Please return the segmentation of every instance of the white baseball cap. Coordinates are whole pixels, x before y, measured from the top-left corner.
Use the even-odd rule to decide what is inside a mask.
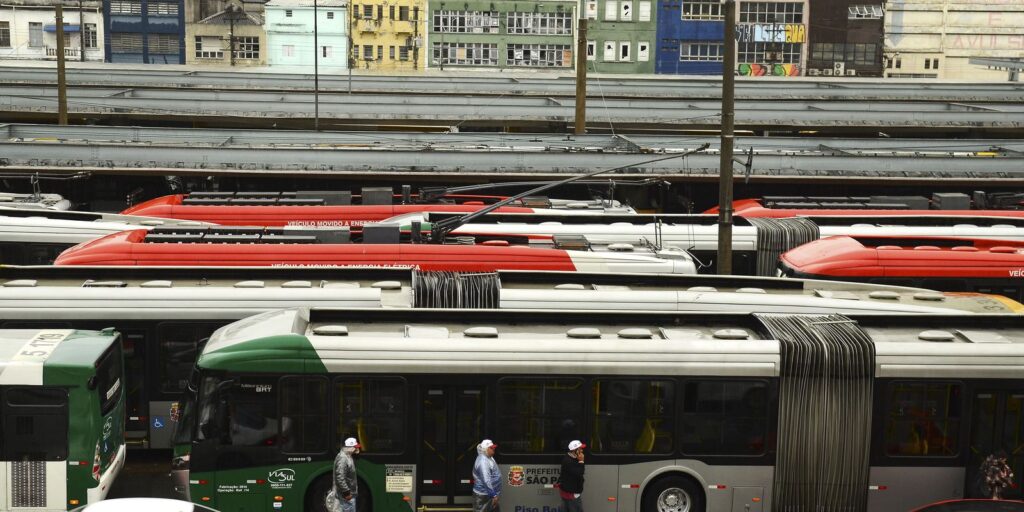
[[[586,445],[578,440],[572,440],[568,445],[569,452],[570,451],[574,451],[578,449],[585,448],[586,448]]]
[[[357,441],[357,439],[353,437],[348,437],[344,442],[344,446],[350,448],[361,448],[361,444]]]
[[[492,448],[492,447],[496,449],[497,448],[497,444],[495,444],[492,440],[488,439],[484,439],[480,444],[481,448],[485,449]]]

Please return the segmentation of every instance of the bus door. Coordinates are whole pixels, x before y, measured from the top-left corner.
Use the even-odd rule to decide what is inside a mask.
[[[970,450],[966,474],[965,495],[973,497],[987,497],[987,490],[984,485],[979,469],[986,457],[1001,450],[1007,454],[1007,461],[1015,476],[1016,485],[1004,490],[1003,497],[1009,499],[1021,499],[1022,493],[1020,482],[1024,472],[1024,387],[1008,390],[999,390],[979,391],[973,397]]]
[[[422,435],[419,450],[418,473],[418,494],[421,505],[427,509],[434,508],[472,508],[472,471],[477,455],[477,446],[484,434],[485,386],[463,385],[447,386],[429,386],[421,388],[420,395]]]

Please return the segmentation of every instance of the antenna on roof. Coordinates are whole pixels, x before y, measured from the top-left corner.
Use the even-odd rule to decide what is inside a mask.
[[[575,181],[626,168],[653,163],[676,158],[680,158],[706,150],[711,145],[706,143],[697,148],[686,152],[600,170],[585,174],[573,176],[556,182],[550,182],[546,184],[507,198],[481,209],[463,216],[447,218],[432,224],[430,241],[434,243],[442,243],[448,233],[460,227],[501,207],[514,202],[524,197],[532,195]]]

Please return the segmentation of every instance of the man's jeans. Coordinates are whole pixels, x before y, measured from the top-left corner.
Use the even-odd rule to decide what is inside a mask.
[[[500,505],[495,505],[491,497],[484,495],[474,494],[474,512],[500,512]]]
[[[563,507],[563,512],[583,512],[582,499],[581,497],[570,499],[562,499]]]
[[[342,512],[357,512],[356,502],[358,497],[353,496],[352,499],[347,501],[343,499],[340,499],[341,507]]]

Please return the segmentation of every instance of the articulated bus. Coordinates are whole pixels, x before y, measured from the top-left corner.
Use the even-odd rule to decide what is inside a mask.
[[[226,510],[265,511],[323,510],[333,460],[343,438],[357,436],[365,449],[357,463],[362,511],[446,511],[471,509],[471,472],[481,438],[495,439],[503,483],[501,507],[510,512],[557,511],[559,463],[569,441],[578,438],[588,445],[584,500],[587,511],[766,511],[770,510],[895,511],[980,492],[977,469],[985,455],[1004,449],[1017,476],[1024,473],[1024,319],[1012,316],[827,315],[449,310],[367,311],[313,308],[267,312],[218,329],[204,348],[192,379],[193,392],[176,435],[180,479],[188,482],[191,501]],[[1020,498],[1019,486],[1008,497]]]
[[[0,333],[0,510],[63,511],[104,499],[125,461],[123,369],[120,336],[112,330],[96,331],[21,329],[2,329]]]

